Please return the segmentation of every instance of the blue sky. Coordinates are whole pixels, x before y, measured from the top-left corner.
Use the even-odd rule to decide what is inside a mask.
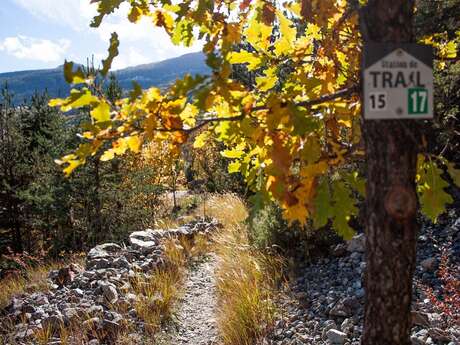
[[[14,71],[57,67],[63,63],[65,59],[81,63],[85,63],[87,58],[94,56],[97,63],[105,57],[111,32],[116,31],[119,35],[121,43],[120,48],[120,56],[115,59],[112,69],[118,69],[141,64],[159,61],[190,52],[200,50],[200,43],[190,48],[174,46],[162,29],[156,28],[146,19],[136,24],[129,23],[126,17],[128,10],[128,6],[122,6],[119,11],[107,18],[99,28],[95,29],[88,26],[96,11],[95,4],[90,5],[90,0],[0,0],[0,73]]]

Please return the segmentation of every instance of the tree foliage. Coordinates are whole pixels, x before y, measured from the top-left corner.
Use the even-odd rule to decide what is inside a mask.
[[[82,133],[84,141],[75,152],[62,158],[67,175],[102,149],[101,161],[110,160],[129,151],[139,152],[143,143],[161,141],[167,143],[171,152],[177,152],[193,131],[200,129],[206,130],[196,138],[195,146],[203,146],[209,138],[214,138],[225,145],[222,155],[230,160],[229,171],[241,173],[250,187],[258,191],[254,198],[255,205],[274,198],[278,201],[286,218],[303,224],[310,218],[318,228],[329,221],[342,236],[349,238],[353,233],[347,222],[357,211],[355,203],[363,182],[350,163],[363,158],[360,127],[359,66],[361,43],[358,26],[358,13],[364,2],[337,0],[276,2],[262,0],[227,1],[189,0],[175,3],[165,0],[154,1],[94,0],[98,5],[98,15],[91,24],[97,27],[105,17],[126,3],[130,6],[129,21],[136,22],[143,17],[149,17],[155,25],[164,29],[174,43],[189,46],[197,39],[205,41],[203,51],[212,70],[211,76],[185,76],[166,89],[150,88],[144,91],[136,83],[129,97],[113,103],[104,96],[90,91],[97,75],[82,79],[78,69],[66,68],[66,78],[79,86],[67,98],[54,100],[50,103],[65,111],[82,107],[91,107],[92,122]],[[423,173],[427,169],[438,172],[437,168],[427,168],[422,164],[419,190],[424,212],[434,219],[443,211],[442,205],[451,200],[440,193],[432,193],[444,189],[441,176],[434,179]],[[434,45],[439,58],[438,68],[444,68],[456,56],[459,36],[436,31],[421,37],[421,42]],[[253,73],[255,86],[231,77],[234,65]],[[118,39],[113,33],[108,56],[100,73],[103,78],[117,51]],[[105,149],[106,141],[112,144]]]

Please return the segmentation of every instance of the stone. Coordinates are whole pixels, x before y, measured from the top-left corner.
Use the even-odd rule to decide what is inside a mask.
[[[365,236],[364,234],[361,234],[354,236],[352,239],[347,242],[347,250],[350,252],[355,252],[364,253],[365,249]]]
[[[433,272],[435,270],[436,266],[436,258],[432,257],[425,259],[420,263],[424,270],[429,272]]]
[[[410,339],[411,340],[411,344],[414,345],[425,345],[426,343],[423,339],[418,337],[414,335],[412,335]]]
[[[343,243],[336,245],[332,251],[332,255],[336,257],[342,257],[346,255],[347,251],[347,245]]]
[[[321,336],[323,340],[326,340],[327,338],[327,332],[332,329],[337,329],[337,325],[336,325],[335,321],[331,320],[327,320],[324,324],[323,327],[322,334]]]
[[[346,337],[346,333],[333,329],[331,329],[326,332],[327,338],[332,344],[336,345],[340,345],[344,344],[347,336]]]
[[[352,318],[347,318],[342,322],[341,327],[340,327],[342,332],[348,333],[353,330],[354,325],[353,320]]]
[[[96,270],[102,269],[109,268],[111,264],[111,262],[109,259],[105,258],[97,258],[93,259],[88,259],[87,262],[87,268],[92,269],[90,268],[98,269]]]
[[[426,313],[421,312],[417,311],[412,311],[411,313],[411,317],[412,325],[415,326],[429,327],[430,325],[428,314]]]
[[[349,309],[343,302],[344,301],[339,301],[333,306],[329,313],[329,315],[333,316],[346,317],[351,315],[351,313]]]
[[[112,243],[106,243],[97,246],[93,248],[88,252],[87,256],[87,260],[92,260],[98,258],[105,258],[113,256],[113,254],[120,252],[122,249],[119,245]]]
[[[113,285],[106,283],[101,283],[100,285],[104,299],[106,299],[104,300],[110,304],[111,304],[115,303],[118,299],[118,294],[116,289]]]
[[[448,333],[445,331],[441,329],[437,328],[431,328],[428,330],[428,334],[433,340],[441,342],[448,342],[452,340]]]
[[[136,231],[131,233],[129,237],[138,239],[142,241],[157,241],[158,237],[159,239],[158,233],[150,229],[146,229],[148,230],[140,231]]]
[[[152,252],[157,246],[157,242],[153,241],[145,241],[135,237],[129,237],[129,242],[133,248],[134,249],[139,251],[144,254],[147,254]]]

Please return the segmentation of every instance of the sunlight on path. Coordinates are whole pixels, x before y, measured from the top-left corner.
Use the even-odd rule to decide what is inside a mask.
[[[218,331],[215,318],[216,302],[217,299],[216,294],[214,274],[217,258],[212,254],[203,261],[191,269],[185,283],[185,293],[183,297],[182,302],[178,307],[178,330],[171,338],[170,343],[176,345],[188,344],[195,345],[211,345],[218,344]]]

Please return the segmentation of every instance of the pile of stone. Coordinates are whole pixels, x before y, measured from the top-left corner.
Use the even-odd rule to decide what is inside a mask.
[[[289,294],[280,301],[280,309],[283,313],[276,322],[274,329],[263,343],[267,344],[286,345],[308,344],[315,345],[329,344],[346,345],[359,345],[362,332],[364,311],[364,298],[363,277],[366,265],[365,260],[365,235],[360,234],[347,243],[343,243],[334,247],[329,256],[316,259],[309,263],[303,263],[298,276],[292,285]],[[460,326],[446,322],[446,315],[436,309],[426,295],[420,284],[429,286],[435,291],[440,291],[442,285],[437,273],[440,260],[441,249],[444,245],[449,248],[452,268],[458,267],[460,257],[460,218],[453,212],[444,224],[423,227],[418,243],[417,267],[414,280],[413,325],[411,341],[414,345],[437,344],[460,345]]]
[[[95,345],[102,343],[107,344],[114,343],[121,326],[127,322],[137,322],[136,328],[143,329],[142,321],[137,318],[134,304],[138,299],[129,283],[134,279],[144,278],[148,279],[153,270],[159,268],[166,264],[163,241],[167,239],[192,238],[198,234],[208,235],[218,227],[216,220],[208,221],[200,220],[176,229],[162,230],[149,230],[134,232],[129,237],[129,244],[123,246],[113,243],[101,244],[90,250],[86,258],[86,268],[74,264],[49,273],[50,291],[16,296],[8,307],[3,311],[2,324],[10,324],[14,327],[9,336],[0,334],[6,340],[1,344],[31,344],[40,330],[48,330],[54,334],[50,344],[60,344],[59,330],[76,323],[91,330],[91,334],[87,334],[88,344]]]

